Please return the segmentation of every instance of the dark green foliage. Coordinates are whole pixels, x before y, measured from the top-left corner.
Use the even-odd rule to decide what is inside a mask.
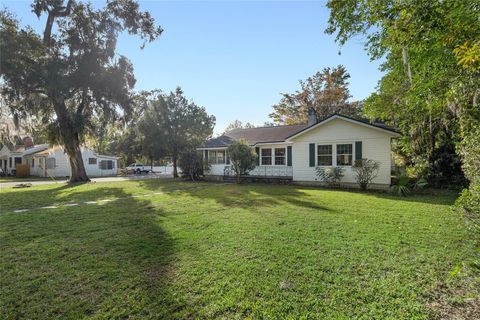
[[[392,187],[391,188],[391,192],[399,196],[407,196],[410,192],[411,191],[409,186],[410,182],[410,180],[408,176],[404,175],[401,175],[397,176]]]
[[[468,185],[468,181],[466,180],[462,170],[462,163],[461,158],[455,151],[455,144],[446,142],[438,148],[434,149],[430,157],[429,161],[431,165],[429,172],[424,175],[429,177],[428,178],[429,185],[436,188],[442,188],[448,186],[457,189],[463,188]]]
[[[98,126],[130,115],[132,110],[133,90],[135,82],[132,65],[126,57],[116,54],[116,45],[119,34],[125,31],[139,36],[146,41],[154,41],[163,30],[155,25],[150,13],[140,11],[138,3],[133,0],[110,0],[104,8],[96,9],[88,2],[68,0],[35,0],[32,5],[33,11],[38,17],[43,15],[47,17],[43,35],[38,35],[29,27],[22,27],[6,10],[0,11],[0,49],[2,53],[0,68],[2,72],[2,95],[6,100],[12,115],[19,118],[36,117],[49,125],[51,142],[61,144],[68,155],[72,172],[71,181],[88,181],[81,154],[80,147],[89,131],[94,135]]]
[[[257,162],[258,156],[255,151],[255,149],[251,147],[243,140],[239,140],[233,142],[227,149],[226,151],[230,159],[232,169],[235,173],[238,179],[237,178],[238,183],[240,176],[245,175],[255,168]]]
[[[480,185],[472,185],[469,189],[465,189],[457,201],[457,205],[463,208],[467,220],[473,231],[480,235]]]
[[[165,149],[166,155],[170,156],[173,162],[174,171],[173,173],[174,177],[178,177],[177,166],[177,161],[180,154],[188,150],[195,148],[212,135],[215,122],[215,116],[207,114],[204,107],[199,106],[185,97],[180,87],[177,87],[175,91],[167,95],[161,94],[156,95],[151,99],[152,109],[155,114],[151,114],[151,119],[146,119],[147,123],[152,123],[149,127],[153,132],[146,130],[145,135],[153,135],[148,139],[156,139],[155,134],[159,134],[158,139],[163,139],[156,144],[161,152],[158,152],[159,156]]]
[[[480,36],[480,7],[477,0],[459,1],[455,0],[437,1],[422,0],[416,1],[341,1],[331,0],[326,4],[331,10],[327,33],[336,34],[337,41],[342,45],[349,39],[359,34],[366,35],[366,48],[373,59],[385,58],[381,69],[385,73],[379,83],[378,90],[365,101],[365,112],[372,118],[378,118],[397,126],[404,135],[398,142],[397,152],[405,156],[409,166],[414,167],[420,175],[425,175],[432,184],[445,186],[447,183],[457,188],[465,185],[458,164],[466,158],[462,152],[455,152],[454,145],[458,145],[469,135],[469,131],[480,124],[478,114],[478,99],[480,83],[478,64],[474,58]],[[477,125],[464,125],[468,121]]]
[[[344,169],[341,167],[336,166],[338,167],[317,167],[315,168],[316,174],[321,180],[321,181],[326,183],[331,186],[337,186],[341,179],[343,178],[344,174]]]
[[[393,184],[390,190],[390,192],[399,196],[406,196],[410,194],[412,190],[415,191],[419,191],[427,186],[428,184],[427,180],[423,178],[419,178],[413,179],[408,176],[404,170],[399,170],[393,180]]]
[[[197,180],[203,175],[205,170],[208,170],[208,165],[209,167],[208,161],[203,161],[202,151],[198,151],[194,149],[190,150],[187,150],[181,153],[180,154],[178,162],[178,165],[182,172],[182,176],[190,179],[193,181]]]

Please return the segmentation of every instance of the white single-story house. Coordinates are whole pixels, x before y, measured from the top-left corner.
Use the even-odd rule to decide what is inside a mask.
[[[218,180],[224,179],[225,176],[232,175],[229,159],[226,149],[234,140],[244,139],[248,144],[255,148],[258,157],[255,169],[249,173],[250,176],[289,179],[298,184],[322,184],[321,180],[316,174],[316,167],[327,167],[338,166],[344,168],[344,176],[341,181],[341,185],[348,187],[357,187],[352,166],[357,159],[370,159],[378,161],[380,165],[378,174],[371,184],[371,188],[380,189],[387,189],[391,183],[391,169],[392,165],[391,142],[392,138],[397,138],[401,135],[393,128],[377,122],[373,123],[363,119],[356,119],[336,114],[319,121],[311,111],[308,124],[300,125],[291,125],[238,129],[227,132],[219,137],[208,140],[197,149],[203,151],[203,157],[210,165],[209,170],[205,173],[207,178]]]
[[[14,174],[16,169],[16,164],[24,164],[29,166],[30,175],[42,177],[70,177],[71,171],[68,156],[61,147],[57,146],[51,147],[47,144],[42,144],[33,146],[15,146],[12,151],[5,145],[0,151],[0,167],[8,174]],[[118,161],[119,157],[103,155],[99,155],[92,150],[87,148],[81,148],[82,156],[87,174],[89,176],[110,176],[118,174]]]

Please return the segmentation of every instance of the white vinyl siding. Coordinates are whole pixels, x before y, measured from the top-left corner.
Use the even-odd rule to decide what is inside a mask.
[[[333,164],[331,165],[336,166],[337,151],[335,147],[339,144],[352,144],[352,158],[355,154],[355,141],[362,141],[362,157],[375,160],[380,162],[379,175],[375,178],[374,183],[390,185],[391,149],[391,136],[387,133],[340,119],[335,119],[325,124],[292,140],[293,178],[294,181],[319,181],[315,173],[315,167],[309,167],[309,144],[314,142],[316,146],[332,144]],[[356,183],[354,173],[350,166],[345,166],[342,182],[352,183]],[[315,156],[318,163],[318,152],[317,147],[315,149]]]
[[[293,169],[291,166],[287,166],[287,152],[286,152],[288,144],[263,144],[258,146],[260,154],[259,165],[249,172],[249,175],[254,176],[292,176]],[[230,167],[230,164],[210,164],[210,167],[206,175],[224,175],[224,171],[226,167]],[[269,150],[264,153],[266,158],[269,158],[263,163],[271,163],[266,165],[262,165],[262,150]],[[275,149],[281,149],[277,151],[277,160],[275,154]],[[279,165],[275,165],[275,163],[281,163],[284,162],[284,164]],[[211,153],[210,152],[215,150],[209,150],[209,158]]]

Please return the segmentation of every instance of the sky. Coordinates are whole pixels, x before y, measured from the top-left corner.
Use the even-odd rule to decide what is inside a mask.
[[[140,1],[140,9],[149,11],[164,31],[160,38],[140,49],[142,42],[138,37],[122,34],[119,39],[117,51],[130,59],[133,64],[137,81],[135,90],[145,90],[160,89],[165,92],[173,91],[177,86],[181,86],[186,96],[215,116],[216,120],[215,134],[220,134],[231,121],[238,120],[259,125],[272,120],[267,116],[273,111],[272,106],[280,100],[281,94],[293,92],[299,88],[298,81],[306,78],[326,67],[334,67],[342,63],[350,74],[350,89],[353,100],[361,100],[373,93],[382,74],[378,69],[380,62],[370,60],[364,48],[364,38],[353,39],[340,48],[333,35],[324,34],[330,12],[323,1],[155,1]],[[45,24],[31,12],[30,1],[14,1],[0,0],[1,5],[16,14],[22,25],[30,25],[41,32]],[[103,6],[104,1],[92,1],[97,8]]]

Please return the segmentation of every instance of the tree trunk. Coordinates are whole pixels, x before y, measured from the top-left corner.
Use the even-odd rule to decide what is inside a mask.
[[[412,86],[412,81],[413,83],[411,69],[410,67],[408,51],[407,47],[403,46],[405,47],[402,47],[402,58],[405,70],[406,73],[409,81],[410,86]]]
[[[75,128],[69,116],[63,98],[57,98],[54,104],[55,111],[58,119],[60,139],[63,145],[65,153],[68,155],[71,169],[71,173],[70,182],[86,182],[90,181],[86,173],[80,147],[80,141],[78,132],[76,132]]]
[[[174,178],[178,178],[177,163],[177,156],[174,152],[172,159],[173,157],[173,176]]]

